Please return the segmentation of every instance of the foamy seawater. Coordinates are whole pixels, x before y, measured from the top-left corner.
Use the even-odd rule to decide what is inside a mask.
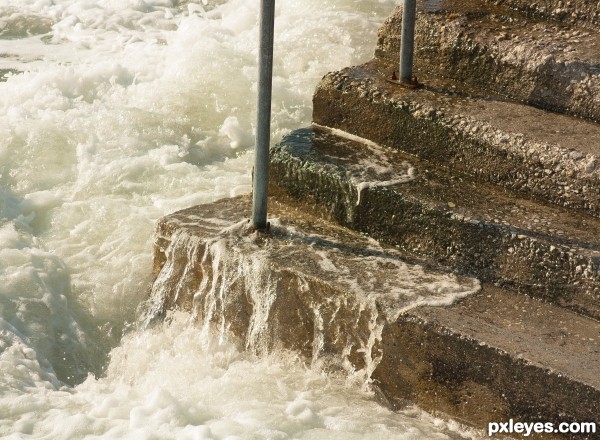
[[[455,426],[409,408],[398,415],[377,404],[371,394],[339,377],[307,369],[293,355],[277,354],[259,359],[238,351],[231,345],[202,340],[183,314],[156,329],[135,330],[136,311],[150,290],[152,224],[161,216],[178,209],[250,191],[256,75],[258,1],[238,0],[193,2],[170,0],[0,0],[0,180],[0,437],[5,438],[77,439],[82,438],[182,439],[285,438],[384,438],[423,439],[467,436]],[[331,70],[365,61],[373,54],[377,28],[394,6],[393,1],[301,0],[277,2],[273,122],[273,139],[310,122],[312,91],[321,76]]]

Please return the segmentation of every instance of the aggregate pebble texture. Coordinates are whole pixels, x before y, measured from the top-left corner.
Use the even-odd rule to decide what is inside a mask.
[[[596,0],[539,0],[535,1],[519,0],[491,0],[492,4],[506,6],[512,9],[518,9],[533,17],[542,18],[556,21],[562,23],[568,22],[579,26],[583,26],[591,28],[597,27],[600,23],[600,3]]]
[[[452,170],[473,176],[481,180],[500,185],[539,199],[582,210],[597,216],[600,212],[600,125],[568,116],[552,113],[518,103],[466,96],[458,92],[448,93],[443,84],[432,79],[424,89],[410,90],[386,81],[389,64],[376,60],[362,65],[327,74],[319,84],[313,98],[313,120],[317,124],[342,130],[385,146],[389,146],[445,166]]]
[[[392,244],[488,282],[495,282],[573,309],[596,318],[600,318],[600,219],[582,214],[573,214],[566,209],[546,204],[540,204],[511,192],[458,175],[395,150],[338,136],[326,128],[314,127],[293,132],[273,149],[271,159],[272,193],[288,195],[297,203],[312,203],[318,205],[322,213],[346,226],[369,234],[375,238]],[[392,180],[409,173],[412,179]]]
[[[432,5],[427,2],[419,4],[415,34],[415,68],[417,76],[423,75],[425,80],[432,74],[453,79],[483,95],[494,93],[543,108],[593,120],[600,121],[600,34],[597,27],[585,28],[560,23],[535,20],[504,7],[499,7],[475,0],[461,0],[455,2],[443,1]],[[375,56],[397,63],[399,58],[402,7],[398,7],[381,27]]]
[[[192,312],[201,330],[209,327],[235,335],[241,347],[260,353],[281,349],[293,349],[315,368],[342,372],[373,385],[384,403],[396,409],[413,402],[444,417],[449,415],[485,430],[487,422],[508,420],[564,422],[594,420],[600,409],[600,323],[567,310],[460,276],[441,272],[413,255],[378,245],[375,241],[316,217],[301,205],[281,204],[281,198],[271,199],[272,233],[269,237],[246,233],[244,217],[250,212],[250,198],[245,196],[186,209],[161,218],[155,230],[155,288],[150,300],[155,318],[176,307]]]

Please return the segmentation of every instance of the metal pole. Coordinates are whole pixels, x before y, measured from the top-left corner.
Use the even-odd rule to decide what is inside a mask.
[[[253,225],[256,230],[263,231],[267,229],[267,204],[270,138],[271,103],[272,89],[273,47],[275,0],[261,0],[259,33],[260,37],[258,67],[259,68],[257,110],[256,145],[255,161],[253,179],[253,208],[252,217]]]
[[[416,12],[416,0],[404,0],[403,5],[402,25],[401,36],[400,65],[400,82],[407,83],[412,82],[413,76],[412,70],[413,66],[414,40],[414,36]]]

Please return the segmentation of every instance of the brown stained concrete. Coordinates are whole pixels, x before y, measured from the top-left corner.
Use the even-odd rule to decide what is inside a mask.
[[[521,11],[532,17],[548,19],[563,23],[568,22],[580,26],[595,28],[600,24],[600,4],[595,0],[540,0],[536,1],[520,0],[489,0],[494,4],[504,6]]]
[[[481,291],[474,280],[433,270],[406,254],[381,246],[370,239],[317,218],[302,205],[294,208],[270,199],[272,236],[257,236],[246,232],[244,217],[250,212],[250,198],[246,196],[194,207],[164,217],[157,225],[155,239],[155,282],[150,313],[157,317],[174,307],[192,311],[200,326],[210,322],[220,331],[233,333],[245,348],[261,352],[284,348],[298,351],[315,366],[351,372],[358,370],[371,380],[394,408],[412,401],[433,412],[452,416],[485,430],[488,421],[504,422],[511,418],[527,422],[598,421],[600,409],[600,339],[600,323],[570,311],[486,285]],[[464,298],[446,307],[450,297]]]
[[[600,402],[598,392],[600,385],[600,335],[597,321],[566,313],[562,308],[545,304],[485,285],[481,293],[446,308],[419,308],[402,315],[396,323],[385,328],[382,334],[384,357],[372,376],[390,400],[402,405],[405,399],[412,401],[427,409],[442,411],[485,427],[489,421],[516,419],[523,421],[542,421],[551,413],[554,421],[577,422],[585,421],[598,422],[600,412]],[[581,438],[600,438],[599,433]],[[552,438],[547,433],[537,438]]]
[[[600,121],[600,33],[596,26],[588,29],[568,26],[557,23],[536,21],[518,14],[507,8],[495,7],[476,0],[436,2],[436,7],[427,6],[427,2],[418,7],[415,41],[415,73],[422,81],[427,82],[433,77],[443,77],[457,81],[456,87],[484,95],[496,94],[543,108],[593,120]],[[399,56],[401,20],[401,7],[398,7],[380,29],[376,53],[376,57],[398,64]]]
[[[445,169],[391,149],[338,136],[327,129],[314,127],[293,132],[272,150],[271,160],[272,192],[279,197],[286,196],[295,202],[318,207],[315,211],[342,224],[464,273],[548,300],[596,318],[600,318],[600,219],[552,205],[538,203],[494,186],[477,182],[465,176],[451,174]]]
[[[339,129],[386,146],[401,150],[447,167],[451,170],[473,176],[480,180],[500,185],[536,198],[569,207],[584,210],[596,216],[600,216],[600,125],[514,103],[471,97],[449,88],[441,81],[429,82],[424,89],[410,90],[385,80],[391,65],[375,60],[361,66],[349,68],[326,75],[319,84],[313,98],[313,119],[316,124]]]
[[[258,351],[271,350],[280,345],[297,350],[307,357],[321,360],[331,354],[341,357],[340,365],[361,369],[372,366],[378,350],[372,337],[386,320],[394,319],[404,309],[415,304],[448,303],[451,298],[467,295],[479,290],[479,282],[474,279],[428,269],[422,264],[412,264],[406,254],[392,249],[384,249],[376,242],[359,234],[331,224],[309,214],[272,201],[270,208],[271,236],[263,237],[247,233],[247,223],[243,218],[251,213],[250,197],[239,197],[187,209],[167,216],[159,221],[155,235],[154,273],[156,277],[149,320],[162,316],[170,309],[179,308],[194,312],[199,322],[212,321],[219,328],[231,331],[244,342],[244,346]]]

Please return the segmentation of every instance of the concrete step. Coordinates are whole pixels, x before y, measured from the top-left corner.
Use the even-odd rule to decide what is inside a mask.
[[[272,150],[271,158],[272,192],[281,198],[286,197],[344,225],[467,274],[547,300],[595,318],[600,318],[600,219],[581,213],[520,197],[515,193],[452,173],[433,164],[399,152],[319,127],[294,131]]]
[[[318,86],[313,99],[313,119],[315,123],[345,131],[387,146],[401,150],[485,181],[503,186],[538,199],[585,211],[600,217],[600,125],[568,116],[552,113],[521,104],[473,97],[452,90],[445,81],[431,80],[424,89],[410,90],[386,81],[387,64],[375,61],[326,75]]]
[[[531,423],[545,421],[546,414],[553,414],[564,422],[593,422],[596,428],[595,433],[572,435],[572,438],[598,439],[600,404],[598,399],[600,362],[599,323],[574,314],[563,309],[489,286],[484,286],[481,292],[449,307],[423,307],[410,310],[382,331],[382,359],[372,377],[391,402],[401,405],[407,400],[427,409],[440,411],[485,427],[491,421],[505,423],[511,417]],[[538,438],[551,439],[559,427],[556,423],[550,431],[542,431]],[[519,434],[511,433],[521,439],[524,434]]]
[[[600,122],[600,34],[597,28],[584,29],[553,23],[536,21],[505,8],[497,8],[476,0],[436,2],[433,8],[427,1],[418,9],[415,42],[415,68],[417,77],[426,83],[431,75],[442,76],[453,79],[485,95],[494,93],[546,109],[593,120]],[[376,56],[397,64],[399,57],[401,21],[401,9],[399,6],[380,29]]]
[[[489,286],[481,287],[476,280],[441,272],[397,250],[384,247],[370,239],[319,218],[301,208],[270,199],[271,235],[261,236],[246,233],[244,218],[250,214],[250,197],[246,196],[194,207],[164,217],[157,225],[155,239],[155,280],[150,315],[158,316],[175,307],[192,311],[202,332],[211,328],[237,336],[241,347],[261,353],[282,348],[296,350],[315,367],[341,371],[374,383],[394,408],[411,400],[434,412],[451,415],[486,430],[488,422],[567,422],[597,421],[600,405],[600,323],[567,310]],[[595,438],[579,434],[577,438]]]

